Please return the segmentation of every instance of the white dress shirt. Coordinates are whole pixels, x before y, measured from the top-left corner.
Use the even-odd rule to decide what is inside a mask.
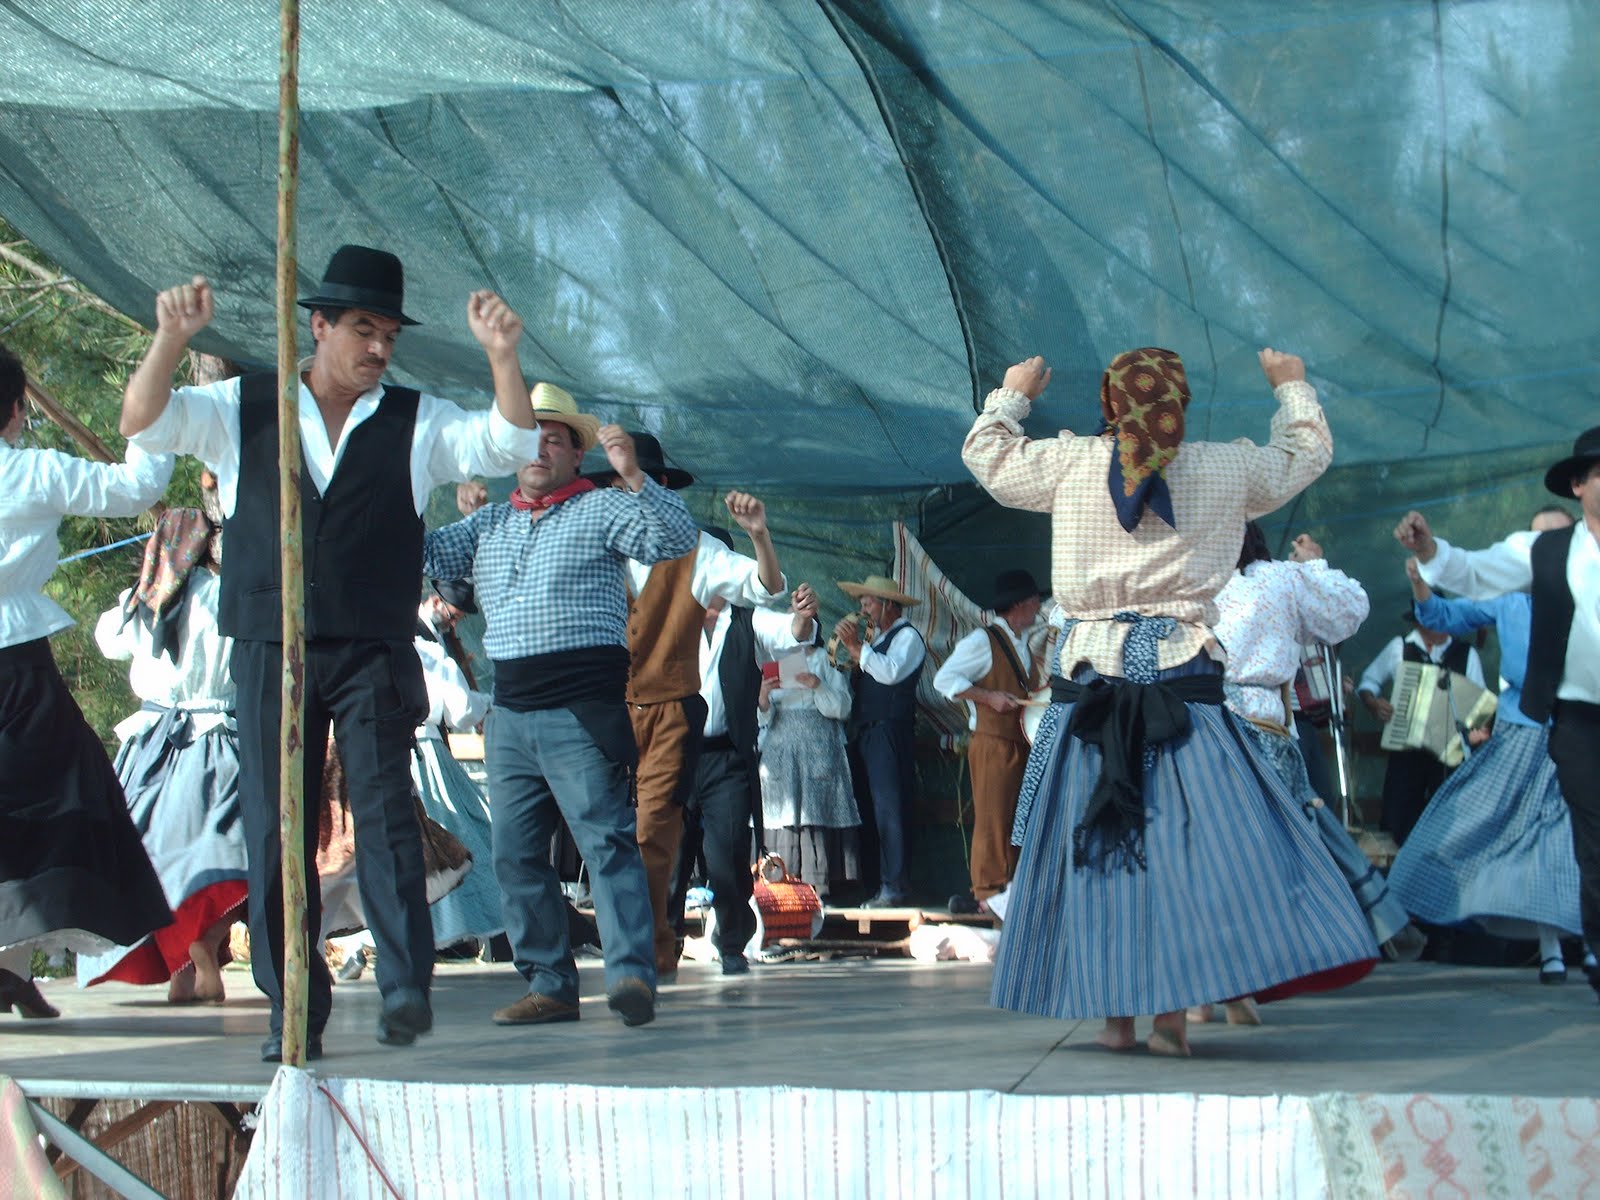
[[[1575,605],[1562,678],[1557,691],[1557,698],[1600,704],[1600,546],[1585,522],[1580,521],[1573,534],[1567,560],[1567,582]],[[1489,599],[1507,592],[1532,590],[1531,548],[1539,534],[1522,530],[1483,550],[1465,551],[1437,538],[1438,553],[1430,562],[1421,565],[1421,575],[1430,585],[1453,591],[1475,600]]]
[[[759,609],[780,599],[787,591],[786,579],[780,579],[780,591],[769,593],[760,581],[757,560],[731,550],[718,539],[701,530],[690,587],[695,600],[703,606],[719,596],[731,604]],[[651,576],[651,566],[629,559],[625,564],[630,595],[637,597],[643,592]]]
[[[1363,672],[1357,688],[1358,692],[1369,692],[1380,697],[1384,695],[1404,660],[1403,643],[1408,643],[1422,650],[1429,661],[1438,665],[1454,639],[1447,638],[1436,646],[1429,647],[1423,641],[1419,633],[1413,631],[1403,639],[1397,636],[1391,640]],[[1481,660],[1475,647],[1469,649],[1465,676],[1480,687],[1486,686],[1483,674]]]
[[[896,637],[886,651],[881,652],[864,643],[860,651],[859,664],[862,671],[877,682],[889,686],[902,682],[916,671],[925,660],[926,646],[921,636],[913,629],[913,637]],[[906,617],[902,617],[873,639],[874,643],[883,641],[888,634],[909,623]]]
[[[703,731],[705,737],[725,736],[728,732],[727,715],[721,688],[720,662],[728,631],[732,622],[732,613],[726,606],[718,615],[709,636],[703,632],[699,639],[699,662],[702,684],[700,692],[708,707]],[[792,614],[768,609],[754,608],[752,622],[755,639],[755,655],[757,664],[768,662],[801,645],[792,635]]]
[[[487,412],[470,412],[436,396],[423,394],[420,398],[414,427],[409,467],[416,511],[420,516],[434,487],[476,476],[505,476],[539,456],[539,429],[524,430],[508,422],[493,405]],[[217,477],[219,499],[224,515],[231,516],[235,510],[240,464],[240,379],[236,377],[213,384],[175,389],[162,415],[131,440],[147,450],[189,454],[203,461]],[[325,493],[353,430],[375,413],[384,388],[381,383],[359,397],[343,425],[336,444],[330,444],[327,428],[314,396],[302,380],[299,390],[299,417],[305,470],[319,493]]]
[[[17,448],[0,439],[0,648],[17,645],[50,635],[74,624],[74,619],[42,590],[57,566],[59,551],[57,530],[63,515],[125,517],[137,515],[161,497],[174,467],[171,456],[153,456],[130,444],[124,464],[98,464],[53,450]]]
[[[933,678],[933,689],[949,700],[955,701],[960,693],[978,685],[977,681],[985,677],[993,667],[993,642],[985,626],[975,629],[958,641]],[[1024,686],[1032,670],[1032,657],[1026,635],[1018,636],[1002,618],[993,627],[1008,636],[1024,669]],[[978,715],[976,703],[968,699],[965,703],[969,713],[969,730],[976,731]]]

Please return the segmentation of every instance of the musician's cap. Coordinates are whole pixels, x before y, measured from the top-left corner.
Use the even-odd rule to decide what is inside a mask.
[[[1595,463],[1600,460],[1600,426],[1586,431],[1575,440],[1572,455],[1555,464],[1547,471],[1544,482],[1548,491],[1565,500],[1572,499],[1571,485]]]
[[[838,581],[839,588],[853,598],[869,595],[896,603],[903,607],[910,607],[921,603],[919,598],[911,596],[900,589],[894,581],[884,575],[868,575],[862,582]]]
[[[469,580],[447,580],[433,579],[431,583],[432,589],[440,598],[463,613],[474,614],[479,611],[475,601],[475,588]]]
[[[999,573],[995,578],[992,608],[997,613],[1004,613],[1014,606],[1027,600],[1042,596],[1041,590],[1030,572],[1020,569],[1011,569]]]
[[[670,490],[680,490],[693,484],[696,480],[690,472],[667,464],[662,447],[658,439],[649,433],[638,431],[629,431],[633,441],[638,468],[646,475],[663,483]],[[583,476],[600,486],[609,486],[616,477],[616,472],[608,468],[604,470],[587,473]]]

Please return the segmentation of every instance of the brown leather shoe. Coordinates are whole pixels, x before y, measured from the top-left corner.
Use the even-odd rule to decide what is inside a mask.
[[[510,1005],[495,1012],[492,1018],[497,1025],[543,1024],[578,1020],[580,1016],[579,1004],[562,1001],[549,995],[538,993],[529,993]]]
[[[654,1019],[655,997],[653,990],[641,978],[629,977],[622,980],[608,992],[608,1006],[621,1017],[625,1025],[636,1026],[648,1023]]]
[[[0,1014],[14,1008],[17,1014],[24,1019],[51,1019],[60,1017],[59,1010],[48,1003],[31,979],[22,977],[6,970],[0,970]]]

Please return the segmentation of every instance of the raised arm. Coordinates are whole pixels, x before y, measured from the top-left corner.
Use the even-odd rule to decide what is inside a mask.
[[[124,437],[131,437],[149,427],[165,410],[172,392],[172,378],[193,337],[210,323],[214,315],[214,294],[204,276],[195,275],[190,283],[159,292],[156,301],[157,329],[148,352],[126,385],[119,428]]]
[[[1007,368],[1001,387],[989,393],[983,410],[967,434],[962,447],[962,460],[974,477],[996,501],[1008,507],[1041,512],[1051,511],[1060,468],[1061,446],[1074,435],[1064,430],[1060,437],[1035,441],[1023,434],[1022,423],[1030,413],[1032,402],[1044,391],[1052,372],[1042,357],[1037,356]]]
[[[1326,470],[1332,459],[1332,438],[1314,388],[1306,380],[1304,363],[1299,357],[1267,347],[1258,352],[1260,364],[1279,406],[1272,419],[1270,439],[1265,446],[1254,448],[1247,494],[1247,515],[1252,519],[1274,510],[1303,491]]]
[[[123,464],[107,464],[87,461],[56,451],[38,451],[36,489],[37,498],[48,510],[61,514],[96,517],[125,517],[137,515],[160,499],[172,474],[174,459],[170,454],[152,455],[130,442]]]
[[[1530,590],[1532,581],[1531,548],[1539,534],[1529,531],[1518,531],[1495,545],[1479,551],[1465,551],[1435,536],[1422,513],[1411,511],[1397,525],[1394,536],[1419,561],[1421,578],[1432,586],[1447,589],[1475,599],[1486,599],[1510,592]]]
[[[517,348],[524,327],[522,319],[502,298],[492,291],[485,289],[472,292],[467,303],[468,328],[486,352],[494,385],[496,411],[510,424],[520,429],[531,430],[536,428],[529,392],[520,365]]]

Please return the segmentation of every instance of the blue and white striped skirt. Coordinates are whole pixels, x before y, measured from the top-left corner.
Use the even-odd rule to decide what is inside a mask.
[[[1319,837],[1314,816],[1300,805],[1220,705],[1189,704],[1190,733],[1158,747],[1144,779],[1146,869],[1073,867],[1071,838],[1100,775],[1101,751],[1075,737],[1062,736],[1072,706],[1052,705],[1033,750],[1031,807],[1019,816],[1022,849],[997,955],[991,1003],[1000,1008],[1066,1019],[1159,1013],[1246,995],[1264,1000],[1353,982],[1368,971],[1379,952],[1360,908]],[[1217,670],[1207,659],[1159,673],[1162,680]],[[1078,683],[1095,679],[1093,671],[1079,671]]]
[[[1579,877],[1573,846],[1570,819],[1548,751],[1548,730],[1501,721],[1489,741],[1466,761],[1438,789],[1392,865],[1389,875],[1390,887],[1413,916],[1433,924],[1448,925],[1475,922],[1499,936],[1534,937],[1530,924],[1549,925],[1576,935],[1580,932]]]

